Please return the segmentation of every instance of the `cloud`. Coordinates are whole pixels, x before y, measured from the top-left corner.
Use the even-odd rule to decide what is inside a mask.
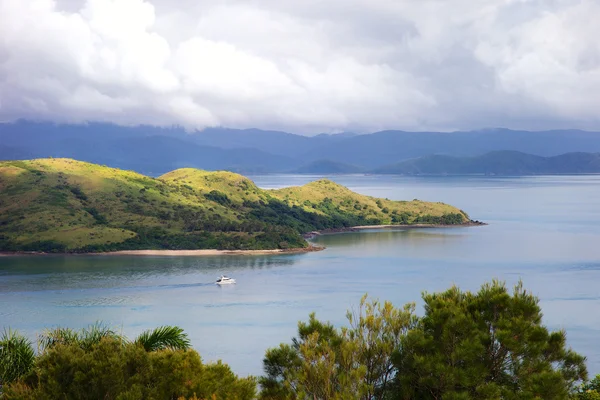
[[[208,126],[255,127],[309,133],[340,130],[371,131],[382,129],[440,130],[469,129],[491,126],[538,129],[568,127],[600,130],[600,45],[596,38],[600,36],[600,4],[595,0],[484,0],[475,3],[465,0],[345,0],[315,1],[272,0],[215,2],[201,0],[0,0],[0,120],[27,118],[64,122],[109,121],[121,124],[182,125],[194,130]]]

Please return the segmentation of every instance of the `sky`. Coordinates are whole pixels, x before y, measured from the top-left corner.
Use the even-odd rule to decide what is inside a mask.
[[[308,134],[348,131],[369,132],[386,129],[453,131],[495,127],[536,130],[566,128],[600,130],[600,0],[220,0],[0,0],[0,122],[26,119],[72,123],[99,121],[127,125],[180,125],[192,130],[213,126],[272,129]]]

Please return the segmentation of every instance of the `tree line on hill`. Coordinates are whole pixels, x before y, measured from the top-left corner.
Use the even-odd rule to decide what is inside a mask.
[[[389,303],[363,297],[358,308],[347,313],[348,325],[339,328],[310,315],[309,320],[298,324],[298,334],[292,341],[267,350],[263,361],[264,376],[239,378],[224,363],[203,363],[198,353],[191,349],[187,335],[178,327],[162,327],[145,332],[131,341],[102,324],[78,331],[64,328],[49,329],[39,336],[37,355],[28,339],[8,329],[0,338],[0,399],[195,399],[298,399],[399,399],[543,399],[600,400],[600,376],[589,381],[584,357],[567,348],[565,331],[549,331],[543,324],[539,300],[518,283],[511,293],[503,283],[492,281],[473,293],[453,287],[442,293],[423,293],[424,315],[416,316],[414,303],[398,308]]]

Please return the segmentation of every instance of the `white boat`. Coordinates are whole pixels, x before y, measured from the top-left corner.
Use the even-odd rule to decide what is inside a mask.
[[[235,279],[230,278],[226,276],[222,275],[216,282],[217,285],[234,284],[236,283]]]

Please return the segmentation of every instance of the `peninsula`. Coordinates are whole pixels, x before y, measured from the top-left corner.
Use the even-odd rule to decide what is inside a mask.
[[[138,173],[69,159],[50,159],[0,162],[0,252],[82,253],[145,250],[274,250],[307,249],[309,245],[302,235],[310,232],[343,229],[359,226],[412,225],[427,226],[468,225],[473,223],[465,212],[446,204],[421,201],[394,201],[361,195],[331,181],[323,179],[302,186],[264,191],[243,175],[223,171],[211,172],[187,168],[175,170],[155,179]]]

